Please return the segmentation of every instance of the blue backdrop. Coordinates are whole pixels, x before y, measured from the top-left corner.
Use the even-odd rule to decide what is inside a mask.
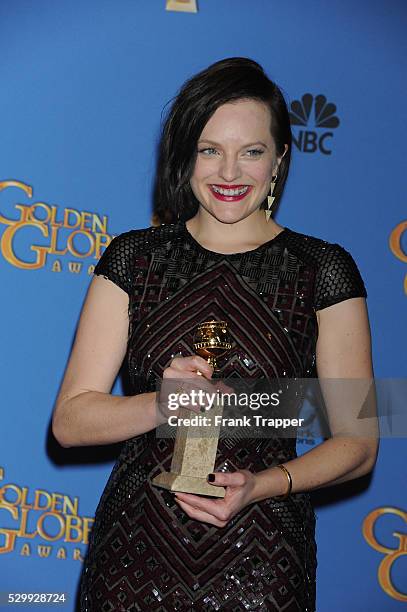
[[[167,11],[164,0],[35,0],[2,0],[0,7],[0,60],[2,83],[0,94],[0,266],[4,291],[0,307],[2,323],[2,404],[0,478],[0,592],[66,592],[70,600],[65,609],[74,610],[78,580],[92,517],[118,449],[60,449],[50,433],[51,413],[71,348],[78,317],[96,261],[111,237],[129,229],[150,226],[153,176],[162,109],[187,78],[216,60],[235,55],[256,59],[281,86],[292,109],[292,126],[296,143],[290,175],[277,220],[292,229],[340,243],[353,254],[367,286],[376,377],[405,377],[407,262],[407,234],[404,157],[406,139],[405,97],[407,4],[402,0],[317,0],[280,2],[269,0],[199,0],[197,13]],[[317,512],[318,574],[318,610],[324,612],[401,610],[407,602],[407,564],[406,443],[404,438],[382,440],[377,467],[372,477],[313,494]],[[124,392],[120,375],[111,393]]]

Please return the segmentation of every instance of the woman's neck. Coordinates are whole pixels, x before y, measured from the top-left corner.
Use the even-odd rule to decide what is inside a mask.
[[[276,223],[271,217],[268,223],[263,210],[257,210],[247,217],[234,223],[228,223],[220,221],[206,211],[202,212],[200,209],[195,216],[186,222],[186,228],[195,240],[200,243],[203,247],[217,252],[232,253],[254,249],[272,239],[284,229],[284,228]]]

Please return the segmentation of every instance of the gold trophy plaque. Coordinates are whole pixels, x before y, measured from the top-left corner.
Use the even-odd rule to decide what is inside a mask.
[[[208,483],[207,474],[213,472],[215,463],[219,437],[220,425],[215,425],[215,417],[223,415],[223,406],[221,402],[215,402],[208,415],[209,424],[193,427],[193,432],[189,426],[179,425],[177,429],[170,472],[163,472],[152,479],[152,484],[170,490],[224,498],[225,494],[224,487],[216,487]],[[214,368],[214,375],[217,370],[217,358],[226,353],[232,346],[230,340],[226,321],[204,321],[197,326],[193,341],[193,345],[196,353],[205,358]],[[196,413],[180,406],[179,413],[180,418],[190,418]]]
[[[194,13],[198,12],[197,4],[197,0],[166,0],[166,10],[171,11],[187,12]]]

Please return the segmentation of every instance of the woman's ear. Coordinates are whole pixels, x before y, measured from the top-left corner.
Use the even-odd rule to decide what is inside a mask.
[[[282,160],[288,149],[288,145],[286,143],[284,146],[284,151],[282,155],[277,157],[276,162],[277,160],[277,164],[273,171],[273,175],[276,175],[278,172],[279,167]]]
[[[279,156],[279,164],[287,152],[288,148],[288,144],[285,144],[284,147],[284,152],[281,156],[280,158]]]
[[[277,170],[282,160],[288,149],[288,145],[286,143],[284,146],[284,151],[282,155],[281,156],[277,156]],[[274,174],[276,173],[275,171]]]

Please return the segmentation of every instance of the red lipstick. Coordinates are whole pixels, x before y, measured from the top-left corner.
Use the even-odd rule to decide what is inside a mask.
[[[248,187],[247,191],[240,195],[235,195],[231,196],[222,194],[214,191],[212,185],[208,185],[212,195],[217,199],[221,201],[228,202],[236,202],[241,200],[247,196],[252,190],[252,186],[242,185],[233,185],[215,184],[215,186],[224,189],[240,189],[244,187]]]

